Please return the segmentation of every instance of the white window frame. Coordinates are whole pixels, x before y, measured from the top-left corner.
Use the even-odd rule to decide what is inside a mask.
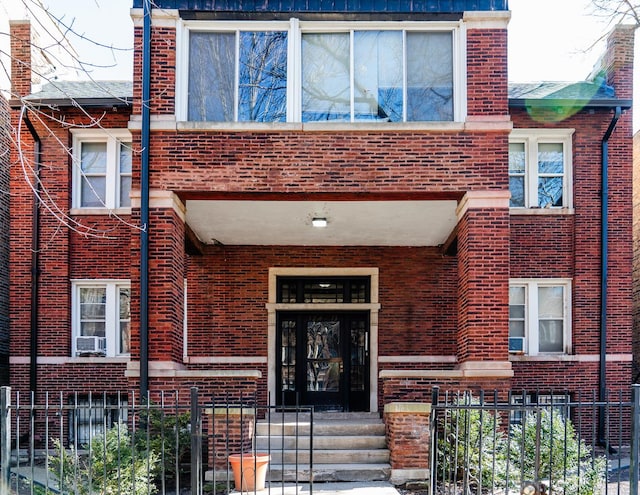
[[[524,188],[524,206],[512,206],[510,211],[515,212],[527,209],[542,211],[540,212],[573,208],[573,175],[572,160],[573,152],[572,139],[575,129],[515,129],[510,133],[509,143],[524,143],[525,161]],[[540,208],[538,204],[538,144],[563,144],[564,167],[563,182],[563,205],[558,207]]]
[[[369,30],[436,32],[452,32],[453,67],[453,122],[464,122],[467,108],[466,63],[466,32],[464,22],[426,21],[396,22],[351,21],[333,22],[302,21],[292,18],[288,21],[181,21],[178,26],[177,39],[176,112],[177,122],[188,122],[189,33],[193,31],[199,32],[284,31],[288,32],[287,73],[287,123],[300,123],[302,114],[302,32],[323,33],[333,33]],[[258,126],[259,122],[207,122],[207,124],[218,125],[241,124]],[[375,123],[375,125],[424,124],[424,122],[409,121],[393,123]],[[429,121],[428,124],[441,124],[441,121]],[[326,125],[341,123],[329,121]],[[373,123],[366,121],[355,121],[359,123]],[[237,115],[237,107],[233,110]]]
[[[119,296],[119,289],[124,288],[131,290],[131,284],[129,280],[111,279],[88,279],[84,280],[72,280],[72,340],[71,345],[72,353],[72,357],[78,357],[78,353],[76,345],[76,337],[81,336],[80,332],[81,328],[80,313],[80,288],[106,288],[105,328],[106,346],[105,357],[125,357],[130,355],[130,353],[121,352],[119,335],[120,331]]]
[[[510,279],[509,287],[525,287],[525,321],[524,354],[528,356],[570,354],[571,352],[572,339],[571,324],[572,280],[563,278],[545,278],[541,279]],[[538,315],[538,288],[543,287],[554,287],[562,286],[564,290],[563,312],[564,316],[563,323],[563,352],[539,352]]]
[[[107,213],[113,210],[123,213],[131,212],[131,206],[120,206],[120,178],[127,174],[120,174],[120,151],[119,147],[121,143],[131,147],[132,139],[131,133],[125,129],[71,129],[72,137],[72,213]],[[81,151],[82,143],[106,143],[107,149],[105,204],[101,207],[90,207],[82,206],[82,186]]]

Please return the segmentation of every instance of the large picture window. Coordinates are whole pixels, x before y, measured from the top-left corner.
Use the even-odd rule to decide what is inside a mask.
[[[323,122],[327,121],[420,122],[456,120],[456,107],[461,108],[461,103],[456,101],[456,66],[462,63],[462,57],[456,53],[457,27],[425,23],[408,29],[398,23],[367,25],[356,23],[341,24],[303,23],[294,19],[290,23],[277,22],[269,29],[267,23],[186,23],[186,47],[183,52],[188,60],[184,84],[186,91],[185,111],[177,109],[189,121],[232,122]]]

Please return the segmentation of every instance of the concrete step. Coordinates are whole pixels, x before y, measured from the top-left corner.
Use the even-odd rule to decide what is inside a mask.
[[[315,467],[322,464],[365,464],[369,463],[374,464],[389,463],[389,451],[385,449],[357,450],[322,450],[314,449],[313,456],[313,463]],[[301,463],[309,463],[310,456],[309,451],[301,450],[297,451],[293,450],[277,451],[271,450],[271,464],[276,466],[280,464],[292,464],[296,462]]]
[[[314,482],[350,481],[385,481],[389,479],[391,471],[389,463],[373,464],[319,464],[313,464],[313,478]],[[277,482],[280,481],[290,482],[294,481],[305,482],[309,481],[311,471],[308,464],[287,464],[283,466],[272,466],[268,473],[268,480]]]
[[[343,450],[386,449],[386,438],[382,435],[364,435],[318,436],[316,435],[313,440],[313,446],[315,450],[324,449]],[[308,450],[310,446],[310,439],[308,435],[298,436],[300,437],[290,436],[256,436],[256,447],[258,451],[265,451],[269,450],[274,451],[296,449]]]
[[[385,435],[385,426],[381,419],[375,421],[365,422],[354,420],[330,421],[328,420],[314,420],[313,429],[314,437],[323,436],[364,436]],[[256,434],[259,436],[296,436],[308,436],[310,432],[310,422],[277,422],[272,418],[271,423],[262,422],[258,422],[256,426]]]

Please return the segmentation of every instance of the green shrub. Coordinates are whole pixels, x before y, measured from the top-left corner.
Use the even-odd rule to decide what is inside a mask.
[[[152,481],[157,472],[159,462],[158,455],[152,450],[133,444],[125,424],[119,423],[107,431],[104,436],[96,436],[90,442],[88,455],[80,455],[73,447],[67,451],[58,439],[53,442],[57,453],[49,458],[49,470],[58,479],[60,491],[66,493],[113,495],[124,493],[135,495],[153,494],[158,490]]]
[[[606,463],[603,457],[594,457],[592,451],[583,441],[579,440],[572,422],[557,411],[543,407],[536,412],[526,414],[521,425],[514,425],[512,429],[510,451],[510,463],[513,468],[512,475],[514,483],[539,479],[553,492],[569,495],[590,495],[597,493],[604,478]],[[536,454],[538,458],[538,469],[536,469]]]

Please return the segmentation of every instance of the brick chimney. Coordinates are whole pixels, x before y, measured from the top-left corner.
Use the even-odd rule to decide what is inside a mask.
[[[606,50],[600,62],[598,73],[605,77],[606,84],[614,88],[616,97],[620,99],[631,99],[633,91],[634,38],[636,26],[632,25],[625,25],[621,24],[616,26],[608,36],[607,41]]]
[[[18,98],[30,95],[32,88],[31,80],[32,76],[32,54],[31,31],[30,21],[26,20],[21,20],[17,21],[10,21],[11,73],[11,94],[10,98]]]

